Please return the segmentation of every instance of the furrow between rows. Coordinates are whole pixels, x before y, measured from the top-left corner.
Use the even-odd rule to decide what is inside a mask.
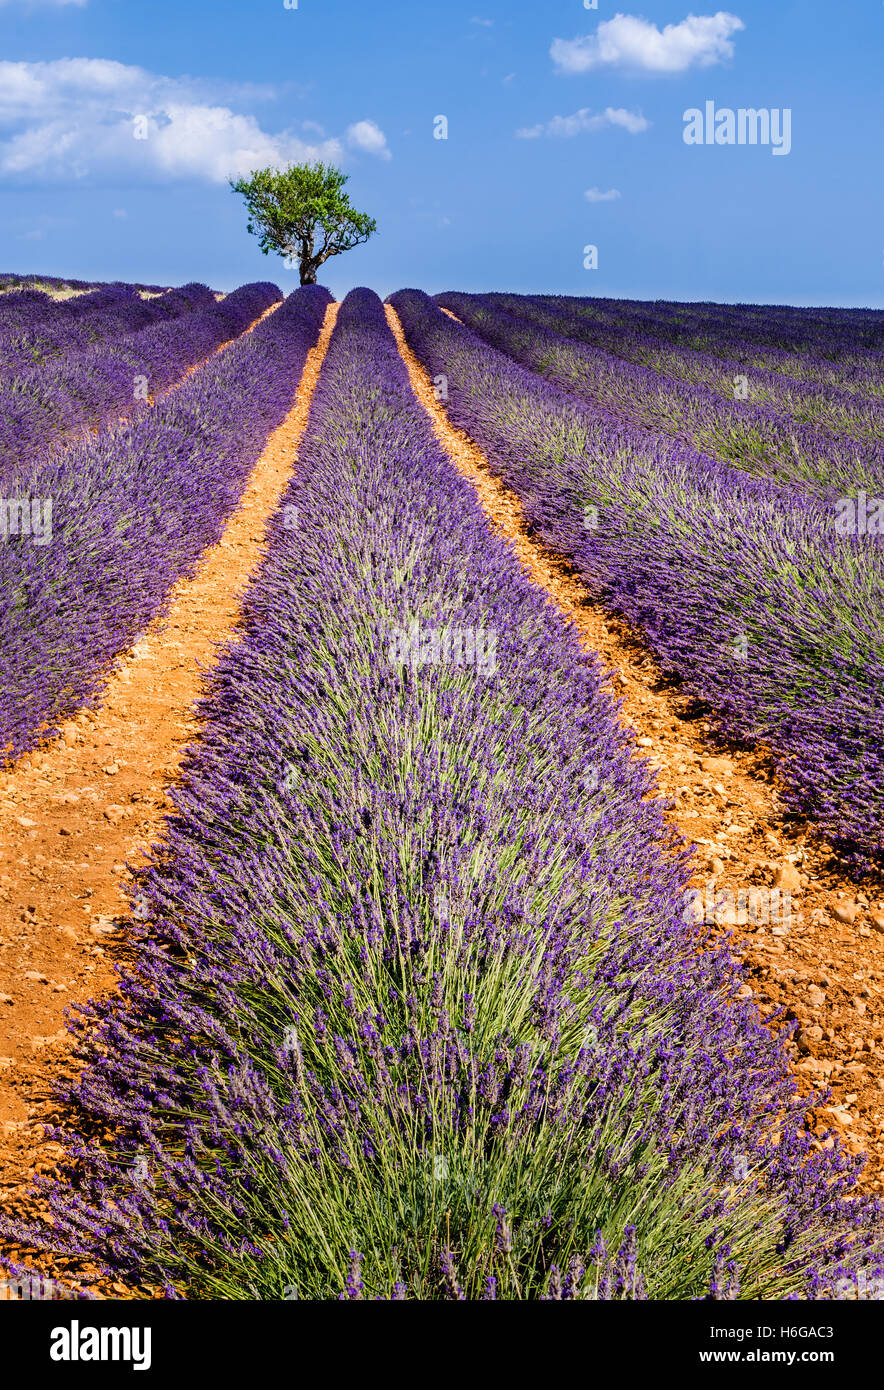
[[[329,304],[318,342],[308,355],[290,411],[270,437],[218,542],[205,552],[194,576],[175,585],[167,608],[120,659],[97,708],[66,721],[51,744],[0,775],[0,836],[4,850],[4,872],[0,874],[0,1186],[7,1210],[23,1211],[29,1171],[50,1169],[59,1153],[42,1133],[42,1126],[55,1112],[51,1086],[71,1072],[71,1045],[63,1023],[66,1002],[100,995],[114,987],[113,963],[127,947],[119,926],[126,913],[126,861],[134,864],[161,837],[170,806],[167,789],[176,781],[184,752],[200,729],[193,709],[220,648],[236,634],[243,592],[265,549],[268,524],[290,479],[338,306]]]
[[[679,684],[665,678],[644,639],[589,592],[566,557],[555,555],[532,532],[519,497],[496,476],[476,443],[451,423],[428,374],[408,345],[393,306],[385,311],[418,398],[431,417],[438,437],[460,471],[473,483],[491,526],[510,543],[525,570],[576,627],[584,647],[604,660],[613,693],[622,700],[622,717],[659,774],[659,794],[666,799],[670,817],[695,852],[697,901],[712,924],[732,933],[747,970],[746,997],[754,997],[765,1017],[781,1013],[798,1023],[792,1062],[801,1090],[830,1086],[832,1098],[816,1108],[812,1121],[824,1146],[829,1130],[840,1133],[848,1149],[869,1156],[863,1184],[880,1193],[884,1185],[884,902],[871,902],[833,863],[830,846],[821,845],[805,822],[787,816],[769,759],[735,745],[724,754],[701,710]]]

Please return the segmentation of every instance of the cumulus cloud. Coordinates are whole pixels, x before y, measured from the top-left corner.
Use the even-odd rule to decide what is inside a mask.
[[[554,39],[549,54],[559,71],[569,74],[583,73],[597,68],[619,66],[660,73],[681,72],[693,67],[708,67],[733,56],[734,46],[730,36],[746,28],[741,19],[727,12],[720,11],[710,16],[689,15],[679,23],[666,25],[661,31],[655,24],[639,17],[618,13],[613,19],[600,23],[595,34],[568,40]]]
[[[583,108],[568,116],[555,116],[550,121],[517,130],[516,137],[524,139],[533,139],[547,136],[563,138],[571,138],[583,133],[593,133],[611,126],[622,127],[632,134],[642,133],[649,128],[650,122],[640,113],[621,108],[608,107],[602,112],[593,114],[589,108]]]
[[[124,177],[153,181],[192,179],[220,183],[262,166],[317,159],[339,162],[345,146],[342,139],[326,136],[314,122],[273,133],[264,130],[254,115],[236,109],[237,105],[272,95],[272,89],[212,84],[187,78],[171,78],[105,59],[61,59],[48,62],[0,62],[0,174],[55,181]],[[384,155],[385,139],[374,122],[363,121],[349,128],[347,143],[351,149]]]
[[[621,197],[620,191],[614,188],[604,191],[601,190],[596,186],[585,191],[584,198],[591,203],[602,203],[615,201]]]
[[[368,154],[374,155],[387,161],[392,157],[383,132],[375,122],[370,120],[362,120],[349,126],[346,133],[348,145],[352,148]]]

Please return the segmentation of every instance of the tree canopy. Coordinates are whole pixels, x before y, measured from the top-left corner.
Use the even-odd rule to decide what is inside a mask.
[[[246,178],[231,181],[231,188],[244,196],[248,214],[247,231],[258,236],[263,254],[275,251],[287,258],[296,258],[300,265],[300,284],[315,284],[318,269],[325,261],[366,241],[378,229],[375,220],[354,208],[343,188],[349,177],[334,166],[317,162],[276,169],[270,167],[254,171]]]

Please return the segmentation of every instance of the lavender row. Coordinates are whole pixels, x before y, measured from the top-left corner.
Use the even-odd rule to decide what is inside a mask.
[[[884,354],[861,349],[848,325],[842,324],[813,349],[792,350],[767,344],[749,342],[742,336],[738,321],[708,325],[705,332],[689,328],[659,313],[650,316],[627,301],[582,300],[577,298],[533,296],[535,302],[572,314],[588,325],[594,323],[609,327],[628,324],[643,332],[654,334],[672,346],[703,351],[713,356],[738,356],[749,368],[769,370],[801,380],[872,395],[881,395]]]
[[[709,350],[715,352],[717,342],[737,338],[761,348],[778,349],[797,356],[808,352],[831,359],[863,353],[880,360],[884,344],[884,312],[877,310],[802,309],[783,306],[747,306],[618,300],[594,298],[569,300],[590,317],[613,315],[634,318],[644,326],[653,323],[658,334],[696,346],[709,342]]]
[[[134,966],[119,995],[90,1008],[80,1041],[86,1069],[72,1091],[81,1123],[62,1135],[70,1150],[62,1184],[43,1184],[51,1222],[39,1230],[1,1227],[10,1237],[103,1265],[112,1277],[197,1298],[535,1299],[832,1296],[882,1276],[880,1213],[854,1192],[855,1161],[834,1150],[813,1155],[780,1044],[737,996],[739,976],[727,954],[684,924],[685,867],[593,660],[487,524],[471,486],[456,473],[412,393],[376,295],[356,290],[344,302],[312,407],[297,472],[273,526],[269,553],[247,596],[245,631],[221,658],[163,848],[138,883]]]
[[[864,514],[834,516],[827,504],[706,459],[679,444],[581,408],[576,399],[518,365],[442,313],[418,290],[392,297],[411,344],[430,374],[445,378],[452,420],[475,438],[497,473],[523,498],[529,519],[549,546],[571,557],[586,580],[641,628],[665,668],[714,708],[724,733],[771,749],[792,808],[816,821],[845,854],[879,858],[884,847],[884,653],[881,642],[884,559],[877,535],[866,531]]]
[[[184,372],[229,340],[237,337],[265,310],[280,300],[280,290],[270,283],[259,282],[241,287],[220,302],[197,308],[177,319],[158,323],[124,338],[70,354],[41,368],[0,383],[0,484],[7,490],[23,483],[48,451],[121,416],[135,417],[149,407],[153,397],[179,380]]]
[[[101,312],[127,303],[131,306],[136,302],[148,306],[165,297],[165,293],[145,301],[134,286],[118,283],[95,287],[88,292],[62,298],[37,290],[17,290],[0,295],[0,332],[4,335],[17,328],[23,331],[38,327],[50,330],[54,327],[75,331],[80,320],[87,320]]]
[[[672,350],[698,351],[713,358],[736,358],[741,362],[743,370],[771,372],[808,385],[834,389],[877,399],[884,395],[884,352],[862,351],[848,329],[830,335],[812,351],[805,348],[799,351],[749,341],[742,335],[738,324],[711,326],[704,332],[632,309],[629,301],[598,301],[559,296],[524,296],[539,307],[567,314],[589,334],[587,341],[595,341],[594,331],[634,330],[654,336]],[[838,346],[832,351],[833,339]]]
[[[81,296],[82,312],[63,312],[78,305],[76,299],[58,306],[57,312],[47,315],[43,306],[36,306],[30,314],[19,311],[14,315],[0,316],[0,372],[7,375],[19,373],[58,359],[66,354],[82,351],[99,342],[107,342],[161,322],[174,320],[196,308],[204,308],[216,303],[214,294],[207,286],[195,283],[146,300],[127,287]]]
[[[53,319],[68,322],[113,302],[123,294],[132,295],[136,293],[133,286],[120,283],[113,285],[89,287],[88,292],[78,293],[70,297],[58,297],[45,291],[32,288],[22,288],[8,291],[0,295],[0,323],[4,328],[13,324],[38,323]]]
[[[653,312],[661,322],[705,326],[711,331],[740,332],[775,341],[779,335],[792,351],[801,351],[816,345],[834,354],[844,345],[848,351],[861,350],[879,353],[884,345],[884,314],[881,310],[868,308],[806,307],[784,305],[700,303],[659,301],[638,307],[639,312]]]
[[[44,285],[55,291],[86,291],[96,288],[99,282],[63,278],[33,273],[21,274],[3,271],[0,275],[0,292],[5,296],[18,293],[43,294],[49,297]]]
[[[493,345],[590,406],[631,427],[660,432],[710,457],[730,463],[748,473],[789,483],[810,484],[833,497],[861,489],[884,493],[884,440],[880,436],[864,439],[825,432],[801,425],[771,409],[737,401],[726,402],[708,388],[669,378],[495,307],[480,296],[447,292],[436,299]]]
[[[833,434],[879,444],[884,440],[884,371],[866,374],[868,400],[863,400],[856,389],[848,390],[823,381],[803,380],[760,367],[744,355],[728,358],[677,346],[622,320],[608,324],[589,321],[565,309],[552,309],[531,296],[488,294],[489,304],[568,338],[572,338],[661,375],[709,391],[727,401],[744,400],[753,405],[771,408],[784,418]]]
[[[0,755],[15,758],[53,731],[59,721],[101,692],[111,662],[163,607],[174,582],[192,572],[203,550],[217,540],[270,431],[282,421],[291,403],[307,352],[315,344],[329,295],[325,290],[299,291],[250,335],[213,358],[151,410],[130,423],[32,466],[0,503],[0,590],[5,598],[0,618],[0,685],[5,693],[0,715]]]
[[[26,292],[43,293],[42,287],[47,285],[57,291],[84,291],[101,287],[108,282],[88,281],[67,277],[57,277],[33,273],[23,274],[11,272],[0,273],[0,290],[7,293],[19,291]],[[131,284],[131,288],[148,293],[162,293],[170,287],[136,282]]]

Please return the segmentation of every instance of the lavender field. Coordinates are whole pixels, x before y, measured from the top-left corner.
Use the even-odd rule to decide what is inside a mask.
[[[0,1255],[17,1285],[51,1274],[82,1296],[215,1300],[835,1300],[879,1298],[884,1287],[884,1216],[862,1147],[819,1119],[828,1074],[795,1070],[819,1056],[828,1016],[759,1007],[732,927],[764,937],[762,920],[694,911],[697,844],[657,784],[660,767],[624,716],[607,670],[515,546],[457,451],[471,450],[539,553],[566,564],[577,594],[628,629],[678,696],[702,711],[709,750],[765,758],[785,816],[818,849],[794,856],[779,884],[802,893],[800,865],[823,853],[871,942],[884,853],[883,313],[489,294],[351,291],[339,305],[316,284],[287,295],[263,282],[218,297],[206,287],[73,286],[67,298],[0,276],[0,594],[0,744],[21,846],[31,854],[49,841],[20,789],[34,765],[51,786],[53,759],[100,731],[111,683],[176,616],[176,594],[225,546],[256,467],[276,447],[285,471],[254,544],[236,623],[214,654],[177,763],[143,753],[144,784],[157,790],[158,818],[133,841],[118,828],[130,812],[86,784],[120,772],[110,731],[99,743],[56,833],[104,842],[129,906],[95,931],[117,941],[118,980],[69,986],[76,1067],[54,1081],[53,1164],[0,1213]],[[844,1046],[872,1067],[881,1033],[872,989]],[[60,917],[46,927],[44,980],[61,970]],[[793,925],[766,936],[774,960]],[[70,871],[47,854],[43,879]]]

